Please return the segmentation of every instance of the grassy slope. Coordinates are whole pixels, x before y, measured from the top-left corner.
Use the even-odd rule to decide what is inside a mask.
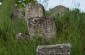
[[[26,25],[22,20],[18,20],[14,21],[10,20],[10,16],[13,10],[13,9],[12,5],[16,2],[13,0],[3,0],[3,4],[1,9],[0,12],[0,55],[37,55],[35,54],[36,48],[38,45],[52,44],[65,43],[71,43],[72,47],[72,55],[83,55],[85,54],[83,50],[84,50],[85,46],[84,48],[85,44],[85,39],[84,41],[85,37],[84,38],[85,34],[85,31],[84,33],[85,29],[85,14],[83,13],[78,12],[78,10],[71,11],[67,13],[63,16],[62,17],[58,16],[55,16],[56,18],[55,22],[56,20],[57,30],[58,28],[57,33],[57,37],[56,39],[52,39],[48,41],[44,40],[43,42],[43,39],[39,38],[29,41],[24,41],[17,43],[15,41],[12,37],[14,37],[16,33],[21,32],[25,32],[27,29],[25,25]],[[9,1],[13,3],[8,3],[6,2],[10,2]],[[66,27],[63,26],[66,25]]]

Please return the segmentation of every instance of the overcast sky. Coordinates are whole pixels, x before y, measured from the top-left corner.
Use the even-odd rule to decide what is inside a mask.
[[[79,8],[81,10],[85,11],[85,0],[48,0],[48,2],[47,3],[49,4],[46,4],[42,2],[47,0],[40,0],[42,1],[38,0],[40,4],[41,2],[44,6],[45,5],[46,10],[47,9],[52,8],[58,5],[62,5],[68,7],[72,9],[73,8]],[[46,6],[46,5],[47,5],[48,6]]]
[[[47,9],[52,8],[58,5],[62,5],[67,7],[71,9],[74,8],[79,8],[80,10],[85,12],[85,0],[38,0],[39,3],[43,4],[46,10],[49,10]],[[46,3],[44,2],[49,1]],[[1,2],[0,5],[2,4]]]

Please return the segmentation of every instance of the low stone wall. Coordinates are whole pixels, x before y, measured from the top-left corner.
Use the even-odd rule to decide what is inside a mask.
[[[71,55],[71,45],[69,44],[57,44],[55,45],[50,45],[42,46],[38,46],[36,51],[36,55]]]

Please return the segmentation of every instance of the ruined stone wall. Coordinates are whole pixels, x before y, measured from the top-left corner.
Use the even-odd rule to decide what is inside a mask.
[[[36,3],[38,4],[30,4],[26,6],[25,17],[25,19],[27,23],[29,34],[31,39],[32,38],[35,36],[40,36],[44,38],[50,38],[56,36],[56,29],[54,19],[53,17],[45,17],[44,12],[44,7],[40,4]]]
[[[28,25],[29,33],[31,37],[36,36],[40,36],[46,38],[50,38],[56,36],[56,29],[54,19],[53,17],[35,17],[37,18],[32,18],[28,19],[29,24]],[[39,18],[40,18],[40,19],[39,20]]]
[[[59,5],[55,7],[50,10],[52,16],[58,15],[59,17],[59,15],[61,16],[65,15],[63,14],[69,11],[69,8],[66,7],[61,5]]]
[[[71,55],[71,45],[69,44],[57,44],[55,45],[48,45],[42,46],[38,46],[36,50],[36,55]]]
[[[27,5],[26,4],[25,13],[26,20],[33,17],[43,17],[44,15],[44,7],[40,4],[38,3],[32,4],[31,3]]]

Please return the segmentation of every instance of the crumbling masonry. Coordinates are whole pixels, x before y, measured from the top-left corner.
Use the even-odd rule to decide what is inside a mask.
[[[55,24],[54,19],[53,17],[45,17],[44,11],[44,7],[40,4],[36,3],[37,4],[28,4],[25,9],[25,19],[27,23],[29,34],[31,39],[32,38],[36,36],[39,36],[43,38],[48,38],[46,39],[52,38],[56,36],[56,28]]]

